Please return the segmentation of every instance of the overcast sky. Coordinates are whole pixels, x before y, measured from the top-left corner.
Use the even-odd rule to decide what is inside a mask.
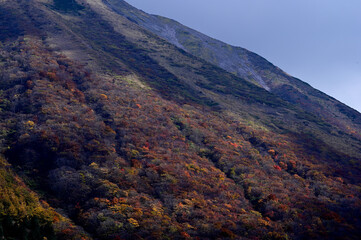
[[[361,112],[361,0],[125,0],[130,4],[146,12],[172,18],[187,26],[220,40],[233,45],[243,47],[262,56],[288,73],[310,84],[314,87],[332,96]]]

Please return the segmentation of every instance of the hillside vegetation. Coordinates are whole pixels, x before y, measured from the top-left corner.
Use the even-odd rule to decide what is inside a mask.
[[[0,1],[0,25],[2,29],[0,51],[0,138],[2,158],[0,165],[0,238],[11,239],[147,239],[358,239],[361,227],[360,141],[358,135],[344,131],[336,125],[256,85],[190,54],[165,41],[115,12],[100,0],[64,1],[64,5],[58,5],[57,1],[34,0],[28,1]],[[346,106],[343,111],[352,114]]]
[[[104,1],[110,8],[134,23],[143,27],[162,38],[182,49],[248,81],[256,84],[273,93],[284,100],[304,109],[307,112],[324,119],[343,131],[352,135],[360,140],[361,136],[360,134],[361,114],[355,110],[345,105],[284,72],[260,56],[243,48],[232,46],[207,36],[183,25],[173,20],[158,16],[145,13],[137,9],[121,0],[108,0]]]

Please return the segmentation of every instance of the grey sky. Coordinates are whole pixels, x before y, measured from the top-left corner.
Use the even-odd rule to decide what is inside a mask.
[[[130,4],[147,12],[160,15],[174,19],[187,26],[230,44],[246,48],[259,54],[288,73],[310,84],[314,87],[334,97],[361,112],[361,0],[355,0],[208,0],[125,0]]]

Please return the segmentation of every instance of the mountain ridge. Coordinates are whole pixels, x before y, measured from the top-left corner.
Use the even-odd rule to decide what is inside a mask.
[[[147,14],[131,6],[124,1],[110,0],[105,1],[106,4],[119,13],[136,23],[188,52],[205,60],[254,83],[255,81],[267,90],[273,92],[285,100],[301,106],[310,108],[310,112],[314,113],[320,112],[318,108],[324,109],[321,113],[331,122],[334,114],[339,117],[344,116],[345,104],[341,103],[321,92],[311,87],[307,84],[289,75],[273,65],[263,58],[243,48],[235,47],[209,37],[192,29],[188,28],[173,20],[165,18],[160,16]],[[360,114],[355,110],[350,108],[348,112],[355,116],[357,125],[361,122]],[[346,126],[354,123],[354,122],[339,123],[344,130]],[[326,110],[324,106],[334,106],[333,109]],[[183,38],[184,33],[187,36],[185,41]],[[230,64],[224,64],[227,60]]]
[[[319,118],[325,118],[325,116],[328,116],[323,114],[324,113],[324,111],[322,112],[322,114],[319,113],[319,114],[317,114]],[[344,122],[343,124],[341,122],[342,126],[340,127],[345,128],[346,127],[347,128],[347,126],[350,126],[350,124],[347,123],[345,124]],[[143,42],[141,42],[140,43],[138,42],[138,44],[143,44],[144,45],[144,47],[151,47],[147,45],[148,44],[144,45],[144,43]],[[303,106],[302,105],[298,107],[305,109],[305,106]],[[123,34],[127,35],[127,33],[126,32],[123,32]],[[328,121],[330,121],[329,118],[326,118]],[[356,136],[357,136],[357,133],[358,131],[356,131]],[[358,126],[356,129],[360,127],[357,125],[356,126]],[[291,87],[291,92],[293,88]],[[313,112],[311,111],[311,114],[313,114]],[[120,2],[124,2],[124,1],[120,1]],[[295,95],[293,95],[293,99]],[[359,114],[357,116],[361,116]],[[316,91],[316,94],[317,94],[317,91]],[[135,39],[136,41],[138,40]],[[324,97],[325,95],[323,95]],[[338,124],[337,122],[336,124]],[[346,125],[345,127],[344,125]],[[171,70],[174,71],[174,70]],[[190,75],[189,78],[190,78]],[[194,77],[191,77],[194,78]],[[297,98],[297,95],[296,95]],[[354,131],[354,130],[351,130]],[[172,56],[171,57],[172,58]],[[169,67],[168,68],[169,69]],[[349,124],[347,125],[347,124]],[[353,126],[353,127],[355,127]],[[108,1],[109,2],[109,1]],[[133,22],[132,22],[133,23]],[[118,25],[119,25],[119,24]],[[168,60],[167,60],[168,61]],[[167,68],[167,67],[166,67]],[[178,75],[179,75],[179,74]],[[234,103],[234,102],[233,102]],[[292,102],[291,102],[292,103]],[[307,106],[307,105],[306,106]],[[317,105],[316,106],[317,106]],[[317,107],[316,107],[317,108]],[[307,110],[306,110],[307,111]],[[331,121],[332,122],[332,121]],[[352,125],[351,125],[352,126]],[[345,147],[346,147],[346,146]]]

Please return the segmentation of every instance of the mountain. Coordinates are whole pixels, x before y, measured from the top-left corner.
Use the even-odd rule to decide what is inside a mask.
[[[98,0],[1,0],[0,5],[0,151],[0,238],[5,239],[305,239],[359,239],[361,225],[361,162],[360,113],[288,75],[259,56],[244,49],[231,47],[165,18],[146,14],[121,1]],[[221,56],[228,56],[229,63],[224,63]]]
[[[207,36],[183,25],[173,20],[160,16],[148,14],[135,8],[124,1],[116,0],[108,0],[104,1],[109,8],[133,22],[182,49],[217,66],[246,80],[258,85],[280,97],[284,100],[305,109],[306,111],[326,120],[332,123],[347,132],[360,132],[361,116],[357,111],[343,104],[338,101],[303,82],[289,75],[260,56],[243,48],[232,46]]]

